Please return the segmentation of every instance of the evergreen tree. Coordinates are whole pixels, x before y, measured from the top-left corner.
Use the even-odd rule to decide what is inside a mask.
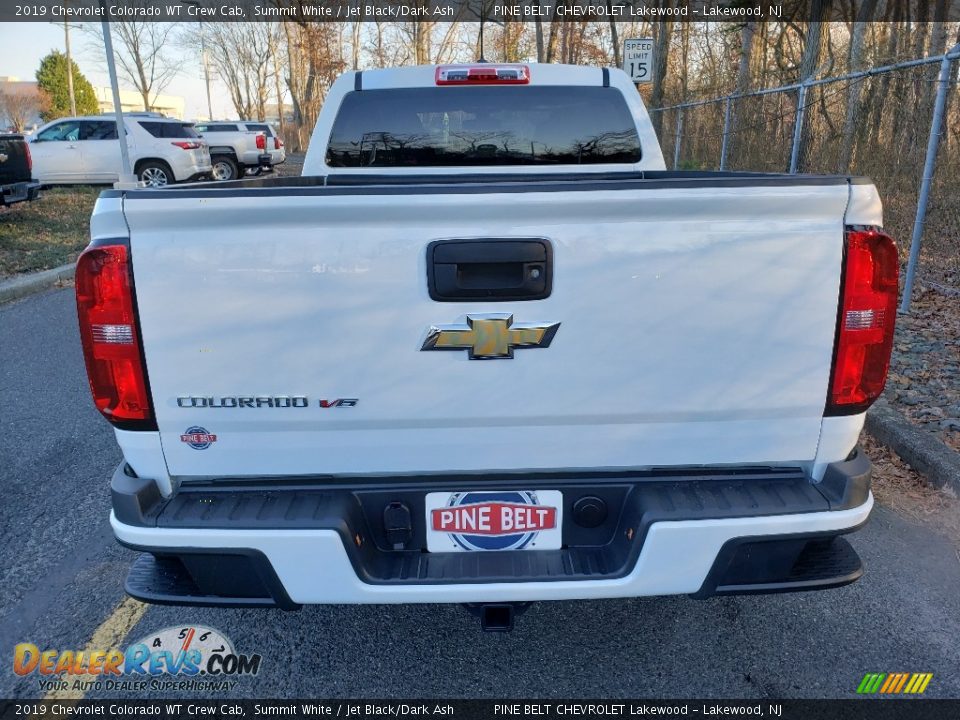
[[[69,116],[71,112],[68,85],[66,55],[53,49],[42,61],[36,75],[39,87],[50,99],[49,107],[40,114],[45,122],[61,117]],[[99,104],[91,84],[79,70],[75,62],[71,61],[77,115],[94,115],[99,113]]]

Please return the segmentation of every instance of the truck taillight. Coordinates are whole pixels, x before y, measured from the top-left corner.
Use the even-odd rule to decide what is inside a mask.
[[[80,335],[91,390],[96,407],[111,423],[123,429],[157,429],[150,403],[147,376],[140,345],[128,248],[124,245],[105,245],[88,248],[78,259],[75,279]]]
[[[30,143],[24,143],[25,152],[26,156],[26,161],[28,172],[32,173],[32,157],[30,149]]]
[[[489,65],[453,65],[437,66],[435,77],[436,85],[469,85],[528,84],[530,80],[530,71],[528,65],[506,64],[493,64]]]
[[[283,146],[283,141],[278,137],[280,136],[275,136],[274,139],[274,149],[278,150],[282,148]]]
[[[263,150],[266,148],[266,135],[261,133],[256,136],[256,146],[258,149]]]
[[[878,228],[847,228],[846,243],[831,385],[826,411],[826,415],[848,415],[863,412],[879,397],[885,385],[894,337],[897,304],[899,259],[895,241]]]

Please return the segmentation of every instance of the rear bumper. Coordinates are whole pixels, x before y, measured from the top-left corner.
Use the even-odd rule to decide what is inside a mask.
[[[38,197],[41,183],[34,181],[7,184],[0,186],[0,206],[6,206],[25,201],[33,201]]]
[[[841,536],[865,523],[874,502],[869,490],[870,465],[861,454],[848,461],[832,465],[822,483],[813,486],[797,472],[748,470],[699,475],[637,474],[583,478],[499,478],[495,487],[558,488],[564,492],[564,514],[586,490],[608,501],[610,516],[596,528],[578,528],[565,521],[563,550],[489,553],[423,553],[423,493],[457,485],[476,489],[483,479],[455,479],[338,486],[220,483],[181,489],[173,498],[163,499],[152,482],[129,477],[120,469],[114,478],[112,526],[120,543],[147,553],[136,562],[127,584],[129,594],[154,603],[293,607],[309,603],[465,603],[604,598],[681,594],[703,597],[719,594],[819,589],[851,583],[863,574],[859,559]],[[382,508],[391,501],[402,502],[411,509],[412,532],[404,549],[393,550],[381,528]]]
[[[171,166],[177,182],[192,182],[209,177],[212,170],[212,163],[208,160],[204,162],[195,162],[191,161],[176,163]]]
[[[263,169],[269,169],[280,162],[274,162],[272,154],[259,152],[255,153],[251,152],[243,154],[237,161],[245,168],[255,168],[259,167]]]

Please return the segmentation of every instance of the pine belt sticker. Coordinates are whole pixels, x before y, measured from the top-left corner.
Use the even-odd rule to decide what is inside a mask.
[[[217,441],[217,436],[208,432],[205,428],[198,426],[190,426],[184,433],[180,435],[181,442],[185,443],[194,449],[199,450],[204,450],[209,448],[211,444]]]
[[[562,492],[553,490],[539,491],[490,491],[429,493],[426,497],[427,548],[431,552],[538,550],[554,550],[562,547]]]

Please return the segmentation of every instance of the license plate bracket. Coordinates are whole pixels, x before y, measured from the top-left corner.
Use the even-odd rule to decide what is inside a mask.
[[[562,547],[562,525],[563,503],[562,492],[555,490],[518,491],[517,490],[490,491],[436,492],[427,494],[425,499],[427,547],[429,552],[490,552],[518,550],[556,550]]]

